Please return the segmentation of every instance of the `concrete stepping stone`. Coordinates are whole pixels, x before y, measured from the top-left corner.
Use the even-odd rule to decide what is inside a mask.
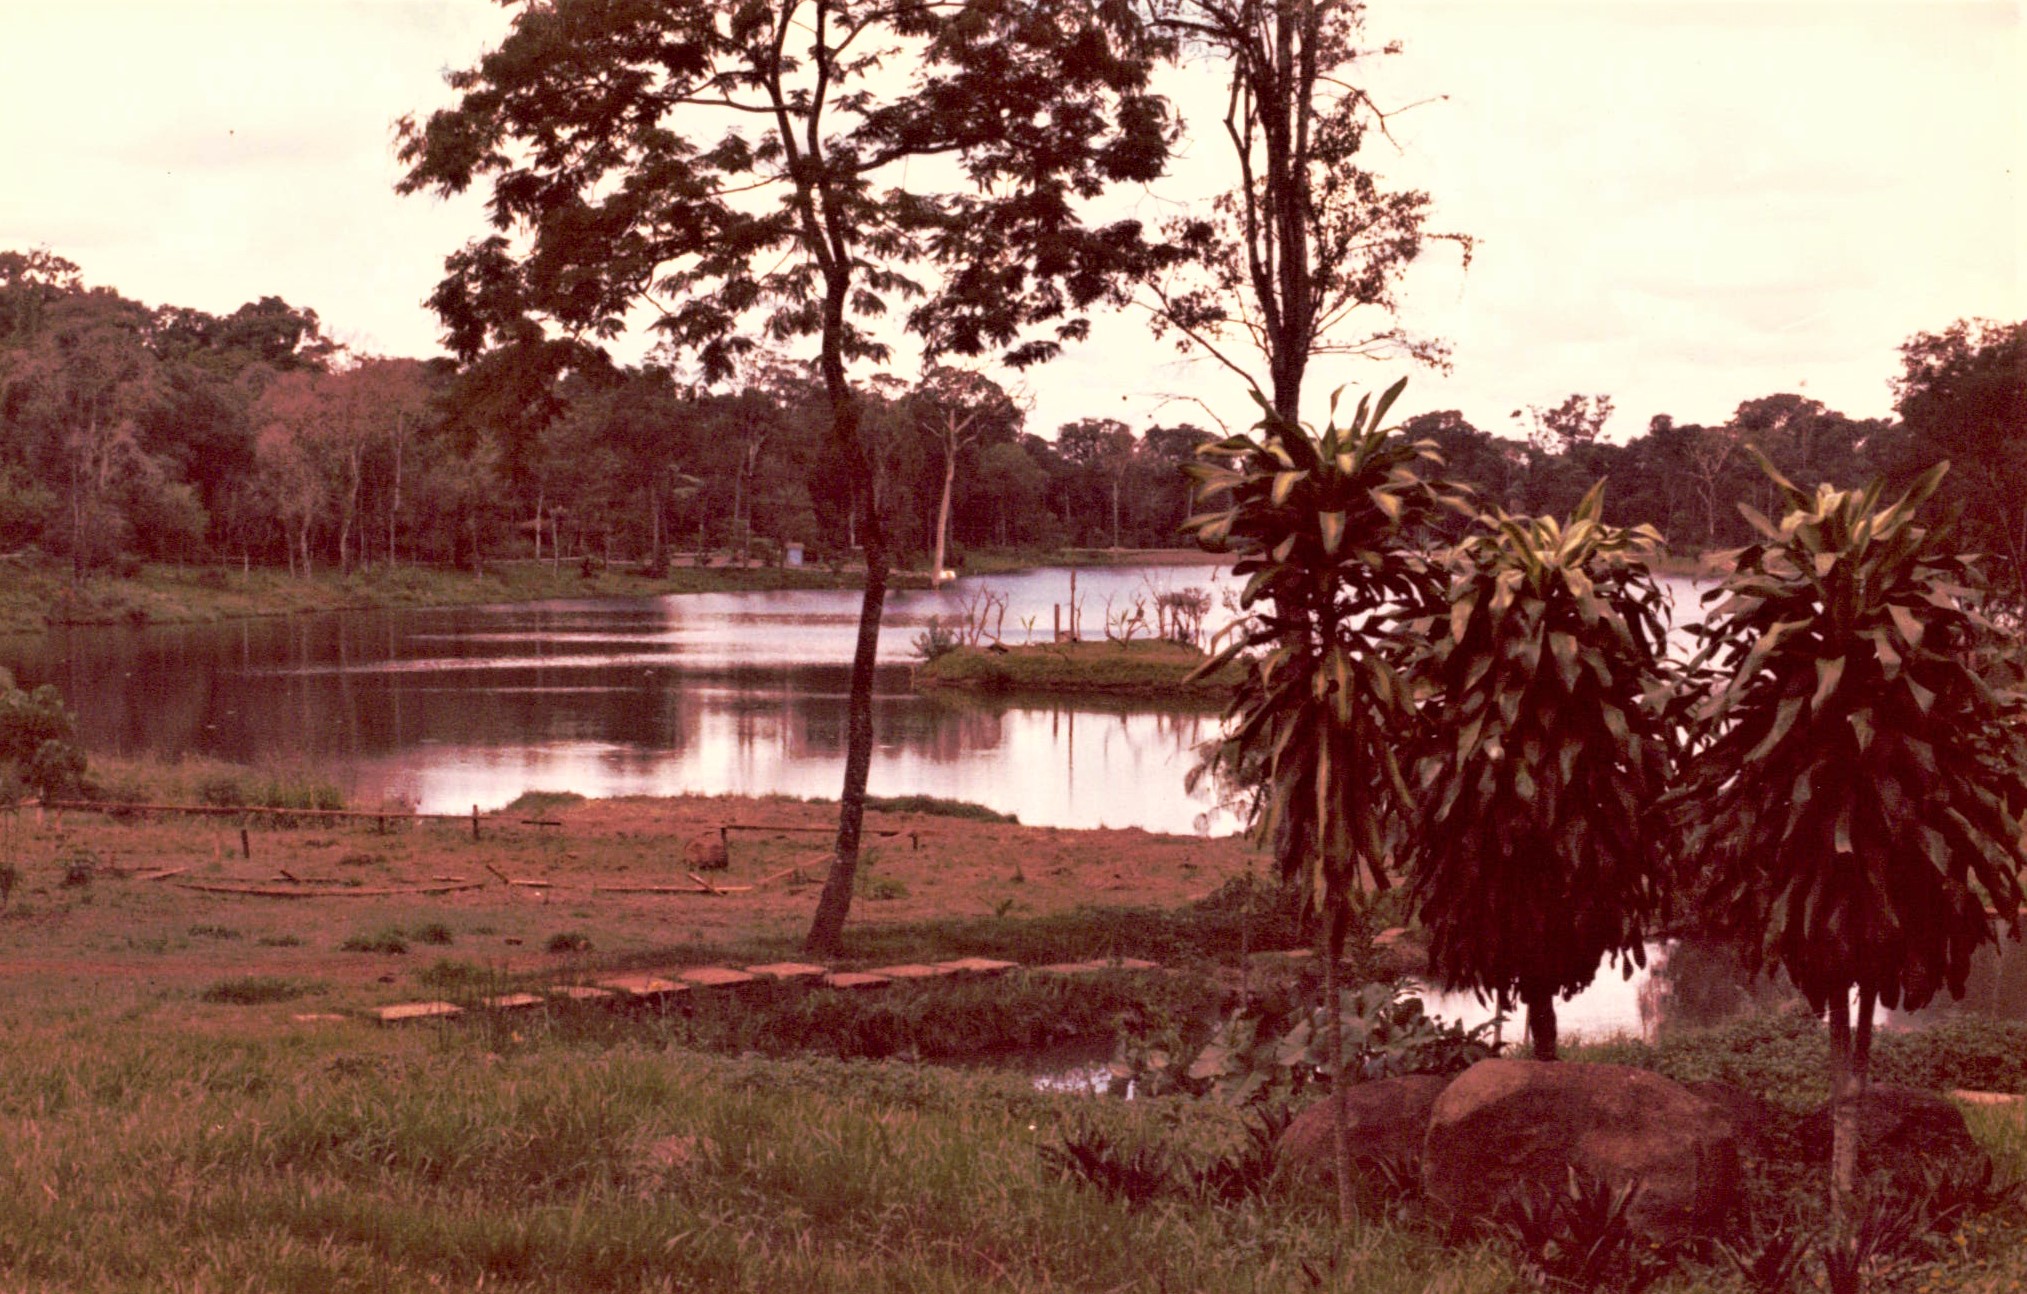
[[[622,1000],[638,1004],[654,1004],[665,1003],[690,990],[689,983],[671,981],[649,973],[614,977],[597,981],[597,986],[610,990]]]
[[[958,973],[952,969],[938,965],[912,964],[901,964],[874,968],[866,973],[881,976],[890,980],[920,981],[944,977]]]
[[[373,1009],[371,1015],[381,1023],[403,1023],[425,1020],[450,1018],[462,1014],[461,1008],[452,1003],[443,1001],[429,1001],[385,1006]]]
[[[831,988],[854,990],[870,989],[886,986],[892,982],[889,978],[883,975],[866,972],[833,972],[825,976],[822,982]]]
[[[959,959],[937,963],[937,967],[950,973],[965,975],[997,975],[1016,968],[1017,963],[980,957],[967,957]]]
[[[322,1023],[344,1021],[347,1017],[339,1013],[325,1012],[309,1012],[292,1014],[292,1019],[299,1023]]]
[[[755,982],[758,977],[748,972],[722,967],[709,966],[686,969],[678,973],[678,978],[688,984],[703,988],[724,988]]]
[[[819,965],[789,962],[749,966],[745,968],[748,973],[764,979],[786,982],[820,978],[827,974],[827,968]]]
[[[491,996],[482,1000],[482,1005],[491,1010],[504,1011],[524,1010],[538,1007],[544,1004],[547,999],[537,994],[523,992]]]
[[[609,1004],[617,999],[614,990],[587,985],[559,985],[548,988],[546,992],[552,998],[584,1003],[602,1003]]]
[[[1970,1105],[2005,1107],[2017,1107],[2027,1102],[2027,1095],[2008,1093],[1968,1090],[1952,1090],[1948,1095],[1957,1100]]]

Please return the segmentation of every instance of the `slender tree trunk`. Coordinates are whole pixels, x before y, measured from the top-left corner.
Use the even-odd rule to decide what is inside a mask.
[[[1524,989],[1522,994],[1526,1009],[1526,1024],[1532,1043],[1534,1058],[1541,1061],[1558,1061],[1558,1027],[1553,990],[1533,991]]]
[[[949,530],[951,499],[954,483],[955,461],[955,446],[946,446],[946,458],[942,489],[937,517],[932,572],[932,588],[940,587],[946,558],[946,536]]]
[[[842,951],[842,932],[852,899],[861,846],[866,793],[874,741],[872,693],[879,633],[891,562],[874,498],[872,467],[859,440],[857,398],[846,391],[843,411],[834,404],[834,425],[842,424],[853,450],[854,494],[862,500],[865,513],[859,528],[866,560],[866,575],[849,685],[846,762],[834,856],[805,945],[808,954],[830,958]]]
[[[1834,1244],[1849,1244],[1856,1176],[1860,1084],[1853,1049],[1849,987],[1837,990],[1830,999],[1829,1025],[1832,1080],[1831,1220]]]
[[[828,271],[821,367],[831,408],[833,444],[844,451],[852,478],[853,512],[864,511],[858,527],[865,557],[866,574],[848,692],[847,750],[834,855],[805,944],[808,955],[831,958],[842,950],[842,933],[852,899],[860,853],[867,786],[874,743],[873,684],[879,633],[890,567],[890,557],[878,505],[874,464],[860,431],[860,404],[847,379],[843,357],[844,311],[850,272],[848,260],[837,256]]]
[[[395,454],[394,471],[388,525],[388,565],[391,570],[396,564],[397,557],[396,550],[397,526],[401,503],[403,453],[405,438],[404,415],[398,411],[396,417]]]
[[[1354,1168],[1345,1102],[1347,1092],[1344,1057],[1340,973],[1345,933],[1345,914],[1342,894],[1333,902],[1326,898],[1326,906],[1330,914],[1326,927],[1324,954],[1325,1041],[1330,1081],[1332,1154],[1340,1224],[1350,1226],[1355,1212],[1353,1185]]]

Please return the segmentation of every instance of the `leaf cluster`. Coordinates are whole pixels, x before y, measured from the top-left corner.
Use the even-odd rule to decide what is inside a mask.
[[[450,75],[456,105],[399,126],[403,192],[457,193],[490,178],[489,216],[497,232],[454,254],[432,301],[458,354],[539,340],[551,324],[572,337],[613,339],[644,300],[669,347],[696,356],[714,381],[762,342],[833,332],[847,358],[881,358],[886,347],[869,328],[899,300],[920,301],[909,322],[939,349],[968,354],[1011,342],[1030,325],[1050,324],[1054,335],[1023,344],[1014,359],[1039,360],[1087,327],[1076,312],[1110,293],[1119,258],[1140,244],[1137,225],[1087,229],[1076,206],[1113,181],[1152,179],[1164,166],[1172,130],[1164,102],[1146,91],[1146,74],[1164,46],[1144,31],[1129,6],[1083,0],[746,0],[731,4],[627,0],[520,1],[511,33],[475,67]],[[960,166],[965,182],[944,193],[908,183],[904,162],[942,157]],[[950,269],[933,296],[910,268],[926,262]]]
[[[1665,712],[1670,680],[1665,647],[1667,599],[1645,564],[1661,541],[1650,528],[1620,529],[1601,523],[1602,489],[1593,487],[1565,525],[1550,517],[1515,518],[1493,508],[1443,558],[1448,580],[1446,633],[1424,624],[1427,645],[1415,663],[1423,733],[1412,837],[1414,897],[1431,937],[1432,965],[1450,982],[1501,994],[1517,989],[1528,999],[1583,989],[1605,957],[1640,959],[1648,928],[1665,895],[1667,850],[1651,808],[1667,788],[1673,755]]]
[[[1735,555],[1733,573],[1705,598],[1714,600],[1695,667],[1718,666],[1695,715],[1701,740],[1674,802],[1719,925],[1737,935],[1751,967],[1780,965],[1817,1010],[1857,985],[1888,1007],[1919,1008],[1944,987],[1961,994],[1975,947],[1994,937],[1988,909],[2009,920],[2020,911],[2021,812],[2027,807],[2021,692],[2000,659],[2001,642],[1979,607],[1983,585],[1974,559],[1949,551],[1943,533],[1917,519],[1947,467],[1939,464],[1884,507],[1881,487],[1807,494],[1775,475],[1789,509],[1778,524],[1752,513],[1763,538]]]
[[[1205,674],[1242,659],[1250,674],[1228,713],[1227,765],[1257,759],[1242,775],[1257,788],[1252,827],[1272,850],[1285,878],[1301,879],[1313,897],[1344,892],[1362,861],[1383,888],[1388,826],[1410,794],[1395,740],[1413,712],[1412,696],[1402,669],[1413,643],[1411,628],[1440,598],[1439,576],[1419,543],[1439,509],[1460,504],[1431,446],[1392,436],[1382,423],[1406,383],[1403,379],[1374,401],[1363,397],[1346,426],[1332,421],[1319,433],[1269,414],[1253,435],[1239,435],[1204,446],[1187,469],[1200,500],[1223,500],[1194,515],[1185,526],[1207,547],[1235,555],[1234,575],[1245,580],[1239,603],[1254,612],[1202,669]]]

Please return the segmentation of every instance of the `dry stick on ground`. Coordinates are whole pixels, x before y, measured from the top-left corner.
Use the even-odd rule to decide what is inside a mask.
[[[178,888],[207,893],[256,897],[295,898],[348,898],[438,895],[482,888],[483,882],[413,887],[365,887],[354,889],[312,889],[249,885],[238,885],[185,881],[176,883]]]

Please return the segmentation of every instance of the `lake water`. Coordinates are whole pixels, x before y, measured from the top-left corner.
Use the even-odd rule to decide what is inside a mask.
[[[0,660],[25,684],[56,683],[77,715],[92,751],[304,764],[342,784],[358,804],[401,798],[428,812],[497,808],[529,789],[572,790],[591,796],[696,792],[836,797],[842,780],[848,667],[860,595],[845,590],[689,595],[643,600],[588,600],[424,611],[356,612],[200,626],[60,629],[39,638],[0,639]],[[1070,603],[1070,572],[1044,569],[891,594],[881,636],[872,794],[924,793],[979,802],[1030,823],[1071,827],[1128,826],[1178,833],[1231,827],[1182,788],[1197,745],[1215,733],[1216,716],[1131,705],[919,696],[908,684],[913,641],[932,617],[959,622],[990,593],[1007,601],[992,626],[1007,644],[1049,640],[1057,607]],[[1230,578],[1208,565],[1081,569],[1076,584],[1086,638],[1162,589],[1213,589],[1213,627],[1229,617],[1220,603]]]

